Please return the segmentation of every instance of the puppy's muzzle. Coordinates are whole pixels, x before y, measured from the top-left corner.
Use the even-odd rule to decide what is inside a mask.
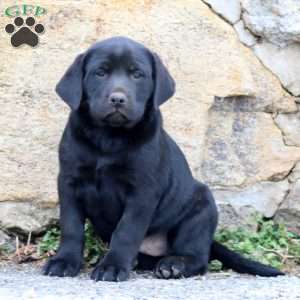
[[[125,107],[128,103],[128,97],[124,94],[126,93],[120,92],[114,92],[109,96],[108,100],[111,106],[112,106],[117,109],[120,108]]]

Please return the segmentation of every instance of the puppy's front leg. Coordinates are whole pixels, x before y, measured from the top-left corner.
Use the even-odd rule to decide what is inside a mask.
[[[64,277],[62,276],[75,276],[79,273],[82,262],[83,249],[84,243],[84,225],[85,219],[83,213],[83,211],[75,197],[74,188],[70,183],[68,179],[61,175],[58,176],[58,189],[60,204],[60,215],[61,237],[60,245],[57,254],[48,261],[44,268],[44,275]]]
[[[112,236],[110,244],[110,249],[106,256],[100,262],[93,271],[91,275],[91,278],[97,281],[124,281],[129,278],[129,273],[133,266],[134,261],[136,257],[150,223],[155,207],[154,202],[153,204],[155,198],[146,197],[147,193],[145,193],[138,199],[132,199],[128,204]]]

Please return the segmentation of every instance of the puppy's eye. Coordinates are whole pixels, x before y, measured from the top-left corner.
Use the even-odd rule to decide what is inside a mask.
[[[108,71],[106,71],[108,70],[104,68],[100,68],[96,71],[96,75],[99,77],[105,77]]]
[[[142,78],[144,75],[144,73],[142,71],[138,70],[134,70],[132,74],[132,76],[136,79]]]

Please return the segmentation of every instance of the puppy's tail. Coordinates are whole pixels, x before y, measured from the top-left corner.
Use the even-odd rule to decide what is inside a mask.
[[[284,273],[277,269],[252,260],[248,259],[237,253],[229,249],[218,242],[214,241],[212,245],[211,252],[211,256],[210,260],[217,259],[222,263],[224,267],[229,268],[239,273],[245,273],[267,277],[272,277],[276,276],[285,275]]]

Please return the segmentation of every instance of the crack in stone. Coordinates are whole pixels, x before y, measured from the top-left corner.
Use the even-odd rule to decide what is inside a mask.
[[[283,199],[278,206],[277,210],[276,211],[275,215],[282,206],[286,200],[290,193],[292,189],[292,187],[294,184],[294,183],[290,181],[289,177],[293,172],[296,167],[297,164],[300,163],[300,159],[299,161],[296,161],[294,165],[290,170],[286,176],[285,176],[283,180],[286,180],[287,178],[289,185],[289,187],[286,192],[283,198]]]
[[[219,17],[225,22],[231,26],[234,25],[240,21],[242,16],[242,12],[240,15],[239,19],[234,23],[232,23],[223,16],[217,12],[213,9],[212,5],[211,5],[203,0],[201,0],[211,11],[213,13]]]
[[[292,173],[293,171],[296,167],[296,166],[300,161],[299,159],[299,161],[295,161],[295,162],[286,175],[282,175],[284,176],[279,178],[281,179],[272,178],[274,177],[274,175],[268,178],[267,181],[275,182],[279,182],[283,181],[287,179],[289,183],[291,183],[289,179],[289,177]],[[278,175],[277,173],[276,175]]]
[[[282,206],[285,202],[287,198],[291,191],[291,185],[289,182],[289,187],[286,192],[285,195],[284,195],[282,200],[279,204],[273,217],[275,217],[278,212]]]
[[[242,5],[241,6],[241,12],[239,20],[234,23],[232,23],[220,14],[214,10],[212,6],[208,3],[207,4],[204,0],[200,0],[211,10],[211,12],[219,17],[233,28],[241,44],[242,44],[246,47],[252,50],[254,55],[267,70],[274,76],[278,79],[283,90],[287,92],[290,96],[295,97],[282,83],[278,75],[274,73],[271,69],[266,66],[262,60],[258,57],[253,49],[260,41],[265,40],[270,43],[274,45],[272,42],[262,36],[258,35],[251,30],[247,25],[244,20],[244,15],[246,11]],[[234,28],[234,25],[238,23],[240,21],[242,21],[244,25],[245,29],[246,29],[257,39],[257,43],[251,46],[245,45],[247,44],[242,43],[237,32]]]
[[[286,138],[286,136],[283,130],[277,123],[275,119],[279,114],[278,111],[276,114],[272,114],[272,119],[275,126],[277,127],[281,134],[283,143],[286,147],[291,147],[295,148],[295,147],[300,149],[300,147],[293,145],[288,145],[285,140]],[[291,114],[299,113],[298,112],[298,111],[294,113]]]

